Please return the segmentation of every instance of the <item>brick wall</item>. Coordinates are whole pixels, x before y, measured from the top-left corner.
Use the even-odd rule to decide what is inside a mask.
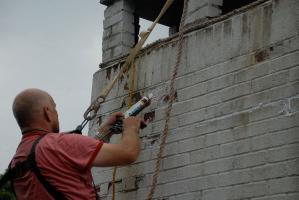
[[[209,17],[213,17],[217,16],[221,14],[221,10],[220,8],[223,2],[223,0],[189,0],[188,5],[188,17],[186,21],[186,23],[190,23],[200,19],[204,19]]]
[[[121,56],[130,52],[130,49],[134,46],[135,42],[135,38],[134,17],[133,13],[134,11],[134,5],[131,0],[117,0],[110,6],[105,9],[104,16],[103,26],[104,30],[103,32],[102,47],[102,58],[103,62],[108,61],[108,60],[118,56]]]
[[[222,21],[188,33],[185,38],[183,59],[177,81],[177,99],[174,105],[171,117],[170,132],[163,161],[155,198],[169,200],[223,200],[227,199],[278,200],[292,200],[299,199],[299,87],[299,39],[298,35],[299,27],[298,18],[299,2],[295,0],[270,0],[262,4],[242,12]],[[149,113],[155,118],[140,135],[142,142],[142,151],[137,162],[129,166],[119,168],[117,174],[116,199],[146,199],[154,169],[154,164],[159,144],[159,138],[164,126],[164,114],[167,102],[167,95],[170,75],[175,60],[177,37],[145,49],[136,61],[137,69],[137,96],[152,91],[158,91],[163,97],[146,109],[143,114]],[[101,108],[102,120],[112,112],[126,109],[129,75],[125,75],[117,84]],[[94,74],[93,82],[92,99],[99,93],[105,84],[109,82],[119,69],[117,62],[102,63],[103,68]],[[95,168],[94,173],[96,183],[101,186],[101,199],[111,199],[112,168]],[[91,123],[89,135],[93,135],[98,127],[95,123]],[[115,142],[119,139],[115,135],[111,142]]]

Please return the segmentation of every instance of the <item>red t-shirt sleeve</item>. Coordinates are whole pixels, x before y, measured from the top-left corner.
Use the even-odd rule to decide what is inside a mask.
[[[95,158],[101,148],[103,144],[104,143],[93,138],[85,136],[73,134],[59,134],[59,139],[58,137],[56,148],[58,149],[54,150],[58,153],[61,160],[72,167],[79,170],[86,170],[90,169]]]

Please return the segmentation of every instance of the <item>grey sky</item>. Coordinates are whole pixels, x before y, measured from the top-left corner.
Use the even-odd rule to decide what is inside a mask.
[[[0,112],[1,128],[0,151],[1,162],[0,163],[0,172],[3,172],[12,156],[21,137],[20,132],[14,119],[11,110],[11,105],[14,98],[17,93],[26,88],[32,87],[44,89],[50,93],[54,98],[57,104],[61,123],[61,130],[72,130],[82,119],[82,114],[89,103],[90,99],[92,76],[97,69],[100,62],[102,26],[103,14],[104,7],[95,0],[83,1],[85,0],[28,0],[24,1],[18,0],[0,0],[0,83],[1,96]]]
[[[101,49],[102,27],[103,16],[105,7],[98,3],[98,0],[53,0],[49,1],[43,0],[0,0],[0,96],[1,100],[0,109],[0,122],[1,126],[0,149],[0,174],[4,171],[14,153],[21,136],[21,134],[11,112],[11,104],[16,94],[24,89],[33,87],[42,89],[47,91],[52,95],[56,102],[59,114],[61,130],[70,130],[74,128],[82,121],[82,115],[90,102],[91,90],[92,76],[98,69],[98,65],[101,61]],[[150,42],[167,34],[164,28],[158,27],[157,31],[151,35]],[[142,21],[142,26],[147,27],[149,23]]]

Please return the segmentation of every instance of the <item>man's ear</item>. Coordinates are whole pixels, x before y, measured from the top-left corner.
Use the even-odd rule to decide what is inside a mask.
[[[44,107],[43,110],[44,116],[47,121],[50,122],[52,121],[51,115],[50,111],[51,112],[49,108],[50,107]]]

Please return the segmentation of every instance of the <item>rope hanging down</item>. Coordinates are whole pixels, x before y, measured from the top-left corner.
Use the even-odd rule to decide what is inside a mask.
[[[130,82],[129,91],[128,108],[130,108],[133,104],[133,94],[135,93],[136,89],[136,67],[135,62],[132,62],[132,64],[130,68]],[[118,167],[116,165],[113,169],[112,176],[112,196],[111,200],[115,200],[116,194],[116,176]]]
[[[127,58],[126,58],[125,62],[118,73],[117,74],[111,82],[107,85],[106,86],[97,97],[90,105],[85,112],[83,116],[84,118],[83,122],[72,131],[69,133],[73,133],[82,134],[82,133],[83,128],[87,125],[87,123],[95,118],[99,109],[100,109],[101,104],[105,102],[105,100],[109,93],[110,92],[117,81],[128,69],[129,67],[133,62],[151,33],[161,18],[172,4],[175,0],[167,0],[167,1],[163,7],[155,21],[152,24],[148,29],[149,30],[140,33],[139,35],[140,39],[136,45],[134,47]]]
[[[121,77],[121,75],[129,69],[130,66],[131,70],[131,75],[130,88],[128,106],[131,107],[133,103],[132,102],[134,92],[136,89],[136,67],[134,62],[136,57],[152,31],[165,13],[175,0],[167,0],[167,1],[160,12],[158,16],[152,24],[148,29],[147,31],[143,32],[140,33],[140,39],[131,52],[125,61],[124,65],[123,65],[118,73],[115,77],[103,90],[97,98],[93,101],[84,114],[84,120],[81,125],[82,128],[86,125],[87,122],[95,118],[96,114],[99,109],[101,104],[105,101],[105,99],[115,84],[117,80]],[[115,186],[117,167],[113,167],[112,182],[112,200],[115,200],[115,196],[116,190]],[[85,123],[85,125],[83,126],[82,125]],[[93,114],[90,113],[93,112]]]
[[[172,4],[175,0],[167,0],[167,1],[160,12],[158,16],[151,26],[149,27],[147,31],[142,32],[139,34],[140,38],[138,42],[132,50],[129,55],[126,59],[124,64],[123,65],[120,70],[111,82],[104,88],[100,94],[91,104],[85,112],[84,115],[84,120],[82,123],[82,125],[85,121],[89,121],[95,118],[98,111],[101,105],[105,100],[111,90],[117,81],[128,69],[129,67],[133,62],[151,33],[161,18]]]
[[[135,62],[132,62],[130,69],[130,82],[129,91],[128,108],[130,108],[133,104],[133,94],[135,93],[136,89],[136,67]],[[116,194],[116,187],[115,182],[116,184],[116,179],[117,167],[115,167],[113,168],[112,177],[112,200],[115,200]]]
[[[134,61],[136,57],[152,31],[165,13],[175,0],[167,0],[155,21],[153,23],[148,29],[148,30],[139,34],[140,38],[138,42],[132,50],[128,57],[126,58],[125,62],[117,74],[111,82],[104,88],[100,94],[91,104],[87,109],[84,114],[84,121],[76,128],[82,130],[87,123],[89,121],[95,118],[97,113],[100,108],[101,104],[103,103],[117,81],[129,68],[130,66],[134,65]],[[116,172],[117,168],[115,167],[113,171],[113,181],[112,179],[113,185],[115,182]],[[114,184],[113,191],[113,195],[112,199],[115,199],[115,186]],[[178,60],[179,61],[175,68],[178,68],[178,66],[180,62],[180,58],[176,60]],[[177,69],[173,72],[175,72],[174,79],[175,79],[177,73]],[[132,98],[132,91],[130,91],[130,98]],[[182,25],[182,21],[181,20],[180,28],[181,30]],[[182,49],[182,43],[178,48]],[[170,94],[173,89],[174,92],[174,88],[170,90]],[[180,56],[178,57],[181,57],[182,52],[180,52]],[[134,79],[133,82],[131,86],[134,85]],[[169,95],[174,97],[174,93],[173,91],[173,95]],[[184,11],[182,16],[184,16],[185,11]],[[135,66],[133,67],[134,69],[132,70],[135,70]],[[167,124],[169,123],[166,120]],[[184,7],[186,7],[185,4]],[[173,102],[173,100],[170,101]],[[166,142],[166,137],[165,140]]]
[[[165,147],[165,146],[169,131],[169,126],[170,116],[172,108],[173,103],[175,99],[175,80],[177,76],[179,66],[180,66],[183,48],[184,34],[184,26],[185,22],[188,3],[188,0],[184,0],[184,6],[179,29],[178,49],[176,57],[176,62],[173,71],[171,79],[169,97],[170,95],[170,97],[166,111],[166,119],[162,137],[158,154],[157,153],[157,158],[155,167],[155,171],[152,180],[150,191],[148,195],[148,200],[152,200],[157,184],[158,177],[160,172],[160,166]]]

